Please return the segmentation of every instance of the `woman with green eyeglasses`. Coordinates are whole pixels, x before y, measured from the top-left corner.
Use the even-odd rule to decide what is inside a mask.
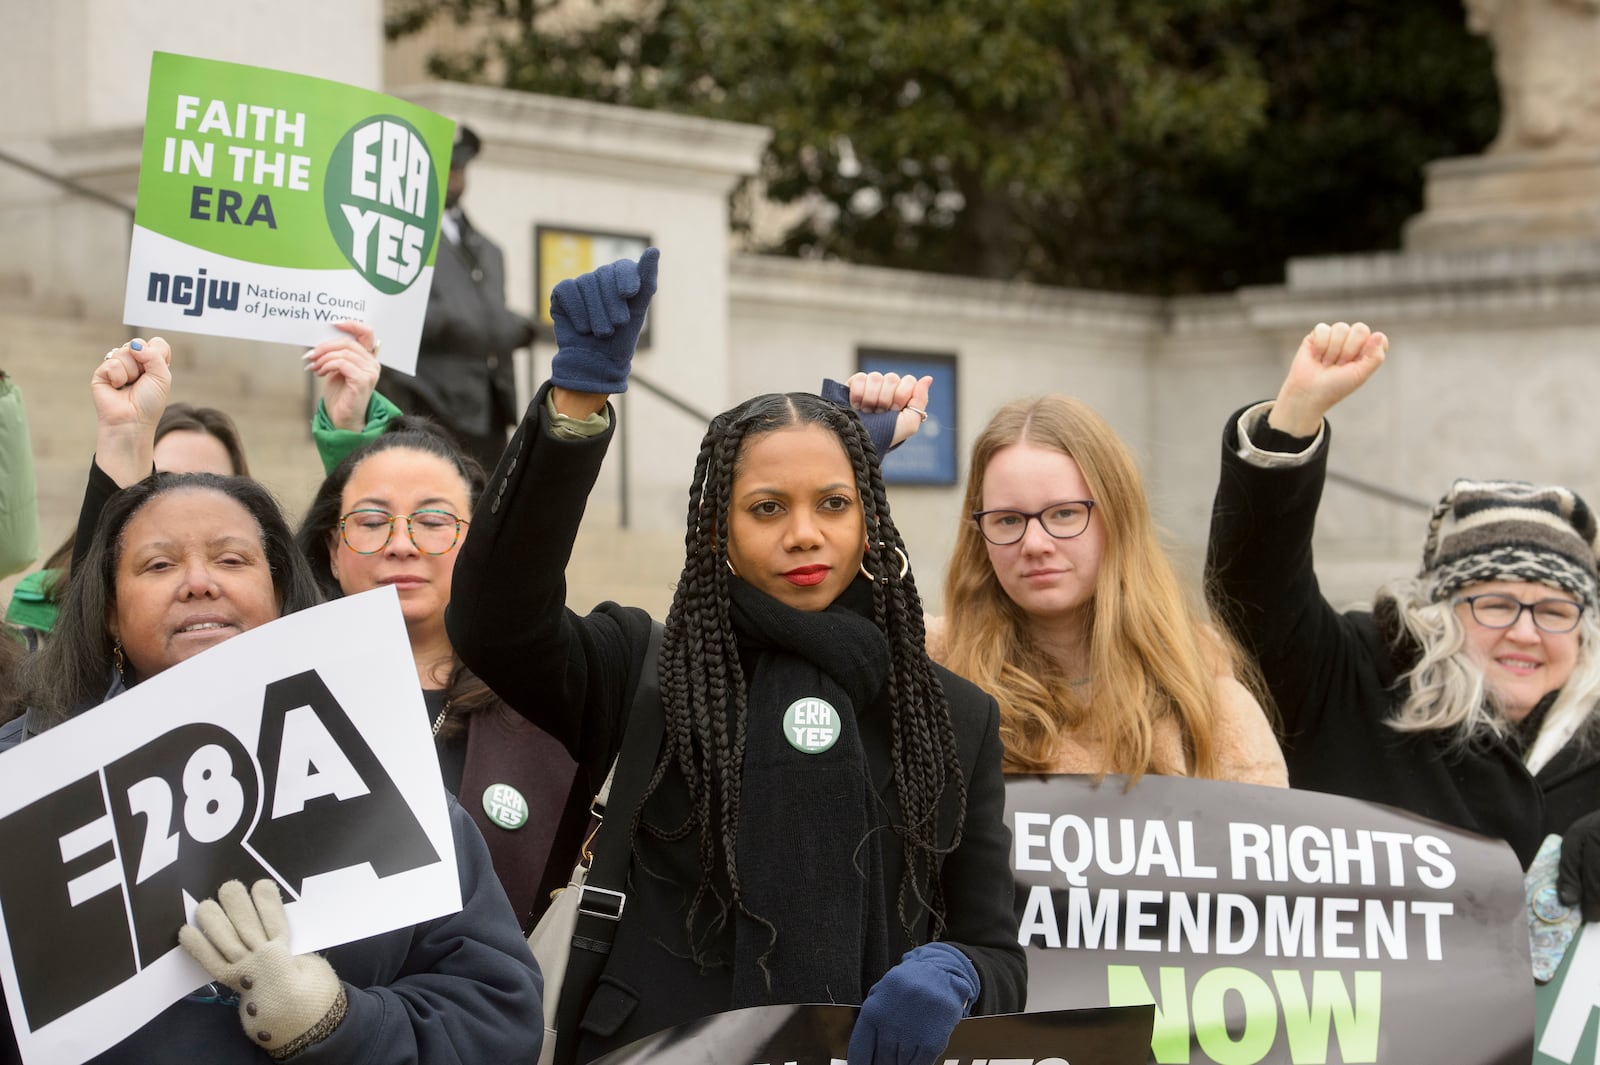
[[[1276,399],[1235,412],[1224,427],[1221,476],[1212,517],[1207,571],[1216,609],[1255,657],[1284,721],[1284,743],[1291,785],[1382,802],[1507,841],[1527,867],[1547,834],[1562,835],[1563,896],[1582,905],[1587,920],[1600,918],[1600,657],[1595,514],[1570,488],[1513,481],[1457,481],[1432,510],[1418,575],[1393,581],[1381,588],[1370,610],[1338,611],[1322,597],[1313,568],[1311,544],[1332,435],[1324,414],[1364,384],[1386,359],[1389,338],[1361,323],[1318,324],[1301,342]]]
[[[391,421],[383,434],[353,450],[334,467],[317,492],[295,538],[327,596],[334,597],[392,585],[398,594],[446,785],[482,830],[498,875],[525,929],[531,928],[554,889],[564,885],[585,824],[587,794],[573,795],[576,766],[562,745],[506,707],[457,657],[444,626],[456,557],[486,477],[481,467],[440,427],[424,418],[402,417]]]

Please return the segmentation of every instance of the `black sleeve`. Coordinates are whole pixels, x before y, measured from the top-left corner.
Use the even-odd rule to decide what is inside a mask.
[[[381,986],[359,988],[346,983],[348,1014],[332,1035],[294,1058],[307,1064],[360,1061],[372,1065],[418,1065],[435,1062],[535,1062],[543,1036],[542,977],[492,867],[486,845],[464,809],[451,800],[450,816],[462,896],[461,910],[413,928],[402,972]]]
[[[1258,450],[1283,454],[1301,454],[1309,450],[1316,441],[1316,433],[1309,436],[1299,436],[1274,428],[1270,424],[1267,411],[1262,411],[1248,427],[1248,434],[1252,443]],[[1235,436],[1237,433],[1238,414],[1233,421]]]
[[[481,497],[457,559],[445,625],[461,660],[515,710],[564,744],[597,788],[616,753],[623,718],[636,683],[651,620],[643,611],[605,603],[585,617],[566,609],[565,571],[589,495],[613,431],[583,440],[558,439],[550,433],[545,405],[549,384],[539,390]]]
[[[1324,600],[1314,570],[1312,539],[1323,486],[1332,431],[1327,424],[1318,451],[1302,466],[1259,468],[1240,457],[1237,424],[1241,411],[1231,414],[1224,428],[1220,476],[1212,513],[1206,561],[1206,589],[1213,610],[1256,661],[1285,725],[1285,741],[1291,744],[1295,733],[1313,730],[1319,722],[1331,679],[1352,669],[1353,657],[1367,654],[1363,640],[1351,629],[1350,621]],[[1257,446],[1301,439],[1280,433],[1274,442],[1256,437]]]
[[[1014,902],[1014,880],[1010,863],[1011,835],[1005,821],[1005,789],[1002,771],[998,708],[993,698],[983,693],[985,721],[968,785],[967,808],[960,845],[946,860],[940,873],[949,922],[944,939],[967,955],[978,972],[980,992],[972,1010],[973,1016],[1022,1012],[1027,1002],[1027,956],[1019,943],[1017,918]]]
[[[75,533],[71,566],[74,573],[85,557],[92,543],[101,513],[108,501],[120,490],[120,486],[92,460],[88,480]]]

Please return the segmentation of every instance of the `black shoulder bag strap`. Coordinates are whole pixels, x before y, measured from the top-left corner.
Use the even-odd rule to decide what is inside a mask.
[[[658,663],[664,625],[652,619],[646,653],[616,762],[605,816],[592,846],[594,857],[582,894],[557,1015],[558,1040],[553,1065],[570,1065],[574,1060],[581,1019],[600,977],[626,907],[627,874],[632,860],[632,822],[659,753],[664,726],[659,692]]]

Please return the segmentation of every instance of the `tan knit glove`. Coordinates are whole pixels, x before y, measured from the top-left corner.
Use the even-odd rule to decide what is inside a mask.
[[[214,978],[240,995],[240,1019],[247,1035],[275,1059],[284,1059],[326,1038],[340,1025],[348,1004],[340,981],[327,961],[317,954],[295,955],[288,951],[288,924],[277,885],[270,878],[257,881],[248,893],[241,881],[228,881],[218,890],[217,899],[200,902],[192,924],[179,929],[179,943]]]

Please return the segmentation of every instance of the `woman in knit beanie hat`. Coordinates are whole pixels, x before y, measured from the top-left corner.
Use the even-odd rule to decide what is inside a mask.
[[[1245,408],[1225,426],[1221,477],[1214,506],[1207,564],[1214,609],[1256,658],[1283,720],[1283,740],[1291,785],[1379,801],[1508,841],[1526,868],[1548,833],[1568,834],[1565,894],[1575,902],[1580,879],[1576,868],[1591,836],[1600,844],[1600,716],[1592,713],[1600,692],[1600,612],[1597,608],[1596,519],[1588,505],[1571,489],[1513,481],[1457,480],[1435,508],[1426,532],[1419,574],[1385,585],[1371,610],[1338,612],[1321,596],[1312,566],[1311,542],[1332,434],[1323,414],[1362,385],[1385,360],[1389,340],[1363,324],[1320,325],[1303,339],[1276,400]],[[1600,866],[1582,888],[1585,913],[1600,918]]]
[[[1580,653],[1600,636],[1600,617],[1596,613],[1596,520],[1586,501],[1567,488],[1510,481],[1459,480],[1434,508],[1423,550],[1422,570],[1415,579],[1391,582],[1379,603],[1394,602],[1394,621],[1420,653],[1411,673],[1411,690],[1394,725],[1405,730],[1449,729],[1465,744],[1482,732],[1508,734],[1535,747],[1525,755],[1535,770],[1585,721],[1600,686],[1600,656]]]

